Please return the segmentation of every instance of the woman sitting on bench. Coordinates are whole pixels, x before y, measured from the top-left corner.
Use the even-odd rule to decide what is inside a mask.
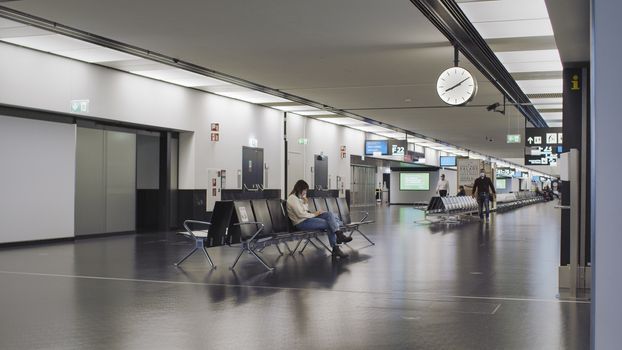
[[[297,230],[305,231],[318,230],[326,230],[332,250],[332,257],[345,258],[349,256],[341,251],[337,244],[349,242],[353,239],[345,235],[340,229],[341,223],[332,212],[309,212],[308,205],[307,192],[309,188],[308,184],[303,180],[298,180],[287,199],[287,214]]]

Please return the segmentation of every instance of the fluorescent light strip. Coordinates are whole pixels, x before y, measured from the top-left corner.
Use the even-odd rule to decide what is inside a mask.
[[[41,35],[24,37],[4,38],[1,40],[3,41],[30,48],[47,52],[53,52],[71,50],[98,48],[99,46],[66,36],[55,34],[48,35]]]
[[[131,71],[131,73],[176,84],[188,87],[198,87],[231,85],[226,82],[191,72],[176,68],[170,68],[172,69],[154,70],[143,70]]]
[[[539,110],[554,109],[561,109],[563,108],[563,104],[545,104],[541,105],[534,105],[535,108]]]
[[[524,93],[528,94],[543,93],[561,93],[563,86],[563,79],[545,79],[543,80],[522,80],[516,81]]]
[[[506,21],[474,23],[474,25],[477,30],[484,39],[495,39],[504,38],[527,37],[553,36],[553,30],[550,22],[548,18],[544,19],[534,19],[528,20]]]
[[[325,122],[332,123],[338,125],[348,126],[359,125],[366,125],[366,123],[360,120],[354,119],[355,118],[343,117],[338,117],[334,118],[317,118],[317,119]]]
[[[269,106],[269,107],[288,112],[305,111],[309,111],[320,110],[314,107],[303,105],[285,105],[283,106]]]
[[[461,2],[459,6],[472,23],[496,21],[509,21],[529,19],[534,19],[549,18],[547,9],[544,0],[501,0],[497,1],[483,1]]]
[[[373,125],[366,125],[364,126],[351,126],[352,128],[366,132],[374,133],[381,132],[391,132],[392,130],[384,128],[384,127]]]
[[[514,51],[495,52],[495,54],[502,63],[517,63],[534,62],[555,61],[560,62],[560,57],[558,51],[559,50],[551,49],[549,50],[536,50]]]
[[[335,113],[330,112],[322,110],[319,110],[315,111],[297,111],[291,112],[302,116],[308,116],[327,115],[334,115]]]

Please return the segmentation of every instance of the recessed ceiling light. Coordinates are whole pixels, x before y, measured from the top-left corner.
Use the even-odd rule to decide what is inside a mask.
[[[275,96],[257,91],[251,90],[247,91],[231,91],[213,92],[216,94],[223,96],[241,100],[247,102],[256,104],[271,103],[290,102],[288,100]]]
[[[53,53],[66,57],[74,59],[91,63],[111,62],[116,61],[130,60],[137,59],[137,57],[129,54],[114,50],[103,47],[95,47],[97,48],[82,49],[78,50],[58,51]]]
[[[130,71],[135,74],[176,84],[188,87],[197,87],[199,86],[204,87],[229,85],[228,83],[212,78],[184,70],[175,68],[168,68],[170,69],[154,70],[144,70]]]
[[[480,22],[503,21],[509,21],[529,19],[535,19],[548,18],[548,12],[544,0],[501,0],[497,1],[476,1],[459,3],[459,6],[472,23],[476,23]]]
[[[535,108],[539,110],[554,109],[562,109],[564,105],[560,104],[543,104],[541,105],[534,105]]]
[[[545,121],[553,119],[554,120],[561,120],[563,116],[562,112],[546,112],[544,113],[540,113],[540,114]]]
[[[544,19],[539,19],[525,20],[492,22],[474,23],[474,25],[477,30],[484,39],[506,38],[523,37],[553,36],[553,30],[550,22],[548,18]]]
[[[317,108],[305,105],[285,105],[281,106],[269,106],[271,107],[279,110],[288,112],[299,111],[305,111],[310,110],[308,111],[318,110]]]
[[[366,125],[362,126],[351,126],[352,128],[363,131],[368,132],[374,133],[383,132],[391,132],[392,130],[384,128],[384,127],[373,125]]]
[[[543,104],[541,105],[548,104],[562,104],[563,98],[559,97],[560,98],[530,98],[531,102],[534,104]]]
[[[327,115],[334,115],[334,113],[326,111],[320,110],[316,110],[318,111],[295,111],[291,113],[293,113],[304,116],[308,116]]]
[[[563,81],[562,79],[545,79],[543,80],[522,80],[516,81],[524,93],[528,94],[547,93],[562,93]]]
[[[384,137],[396,139],[400,140],[404,140],[406,139],[406,135],[405,133],[397,132],[380,132],[376,133]]]
[[[530,62],[547,61],[560,61],[558,50],[552,50],[535,50],[517,51],[513,51],[495,52],[495,54],[499,59],[503,63]]]
[[[365,122],[363,121],[352,118],[346,117],[337,117],[333,118],[317,118],[317,119],[322,121],[339,125],[349,126],[356,125],[365,125]]]
[[[49,35],[42,35],[22,37],[4,38],[1,40],[4,41],[42,51],[49,52],[84,49],[92,48],[96,48],[99,46],[83,41],[62,35],[53,34]]]

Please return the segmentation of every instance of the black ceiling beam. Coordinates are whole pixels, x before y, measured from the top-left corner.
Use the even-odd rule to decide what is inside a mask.
[[[430,20],[465,57],[491,82],[498,88],[525,117],[529,121],[536,127],[547,127],[547,123],[536,109],[530,103],[529,99],[497,57],[454,0],[410,0],[414,5]]]

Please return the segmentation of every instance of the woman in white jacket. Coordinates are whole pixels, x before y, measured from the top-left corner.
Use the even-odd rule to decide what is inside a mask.
[[[308,205],[307,192],[309,188],[308,184],[303,180],[298,180],[287,199],[287,212],[288,216],[294,225],[296,229],[303,231],[320,230],[326,230],[329,242],[332,248],[332,253],[333,257],[346,258],[349,256],[342,252],[337,244],[349,242],[353,239],[345,235],[340,229],[341,223],[332,212],[309,212]]]

